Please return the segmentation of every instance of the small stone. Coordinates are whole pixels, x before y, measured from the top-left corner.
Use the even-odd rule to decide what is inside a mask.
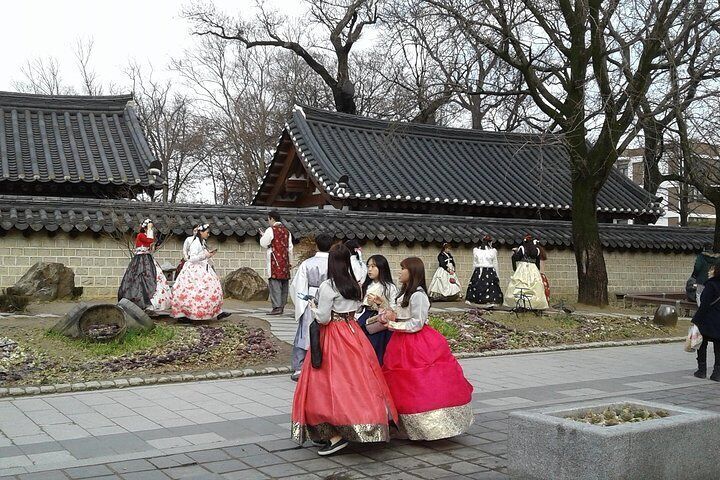
[[[101,388],[101,386],[99,382],[97,381],[89,381],[91,382],[86,382],[86,388],[89,390],[96,390]]]
[[[195,375],[195,380],[204,380],[208,379],[207,374],[197,374],[199,375]]]
[[[144,383],[143,379],[136,377],[134,377],[129,379],[129,384],[133,386],[141,385]]]
[[[13,387],[9,388],[9,395],[12,396],[20,396],[25,394],[25,390],[22,388]]]
[[[243,369],[243,376],[252,376],[256,375],[256,371],[252,369]]]
[[[158,383],[158,381],[157,377],[149,377],[144,379],[144,383],[147,384],[154,384]]]
[[[161,383],[162,384],[171,382],[171,378],[166,376],[162,376],[157,378],[157,383]]]
[[[101,388],[105,389],[109,388],[113,388],[116,386],[115,385],[114,381],[110,380],[99,381]]]
[[[9,394],[9,389],[7,388],[0,388],[0,397],[8,396]]]
[[[183,381],[183,379],[182,375],[171,375],[170,378],[172,382],[179,382]]]
[[[56,387],[53,385],[44,385],[46,386],[41,386],[40,389],[41,393],[45,394],[48,393],[55,393],[56,391]]]
[[[274,367],[268,367],[264,370],[268,373],[277,373],[279,372],[278,368]]]
[[[231,378],[232,376],[230,372],[228,371],[220,371],[222,372],[218,372],[218,376],[225,379],[227,378]]]
[[[239,377],[243,376],[243,371],[241,370],[231,370],[230,373],[232,377]]]
[[[195,376],[191,374],[183,374],[181,377],[183,381],[191,381],[195,379]]]
[[[56,392],[61,393],[66,393],[71,391],[73,387],[69,384],[57,384],[55,385],[56,389]]]
[[[72,392],[73,391],[81,391],[86,390],[86,384],[82,382],[78,382],[71,385]]]
[[[120,387],[120,388],[129,386],[129,384],[128,380],[124,379],[119,379],[114,381],[115,386]]]
[[[29,395],[36,395],[41,393],[41,391],[39,387],[36,387],[32,386],[30,387],[26,387],[25,389],[25,393]]]
[[[205,378],[210,379],[217,379],[218,377],[219,376],[215,373],[213,372],[209,372],[205,374]]]

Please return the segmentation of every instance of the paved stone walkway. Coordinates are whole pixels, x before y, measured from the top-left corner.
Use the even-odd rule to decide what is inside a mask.
[[[241,308],[232,310],[228,309],[226,311],[260,319],[267,321],[270,325],[271,332],[280,340],[290,344],[293,344],[298,325],[294,317],[294,310],[292,304],[288,304],[283,315],[275,315],[271,316],[267,315],[269,308],[262,309],[254,308]],[[433,307],[429,310],[431,314],[450,312],[461,312],[470,308],[461,304],[453,303],[443,307]]]
[[[720,411],[720,384],[693,378],[694,356],[683,352],[680,343],[470,359],[461,361],[467,375],[475,387],[473,401],[476,423],[466,435],[438,442],[393,441],[388,445],[355,445],[330,459],[317,456],[315,447],[298,448],[289,441],[289,412],[294,385],[287,376],[259,377],[0,400],[0,478],[27,479],[85,478],[140,479],[170,478],[235,479],[272,478],[317,479],[340,473],[349,478],[425,479],[444,478],[505,478],[507,426],[508,411],[581,400],[618,397],[654,400]]]

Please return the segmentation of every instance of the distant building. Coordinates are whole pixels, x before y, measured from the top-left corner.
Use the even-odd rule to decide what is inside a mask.
[[[681,217],[686,216],[688,226],[708,227],[714,225],[716,218],[714,207],[696,188],[676,181],[664,181],[660,185],[656,195],[662,199],[664,214],[659,217],[655,225],[677,226],[682,224]],[[644,148],[632,148],[624,151],[617,160],[616,167],[622,174],[626,176],[639,186],[643,186],[647,170],[644,165]],[[664,153],[659,165],[662,174],[677,173],[683,169],[678,145],[670,144],[665,146]],[[716,149],[705,145],[697,145],[695,149],[697,155],[716,156]]]

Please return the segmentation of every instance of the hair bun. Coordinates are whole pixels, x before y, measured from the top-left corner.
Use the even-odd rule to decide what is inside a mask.
[[[526,242],[532,241],[533,239],[532,235],[528,234],[526,234],[523,239]]]
[[[489,235],[487,234],[482,238],[483,242],[488,242],[488,243],[492,241],[492,237]]]

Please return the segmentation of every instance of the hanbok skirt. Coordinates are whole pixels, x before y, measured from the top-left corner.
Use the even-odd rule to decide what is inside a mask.
[[[395,331],[387,347],[382,369],[396,405],[400,420],[398,426],[412,440],[435,440],[455,436],[466,432],[474,420],[471,405],[473,387],[464,376],[461,366],[453,355],[445,338],[433,328],[427,325],[418,332],[410,333]]]
[[[541,276],[543,284],[545,295],[549,305],[550,302],[550,286],[549,281],[547,277],[544,273],[541,273]]]
[[[333,313],[333,320],[326,325],[321,325],[320,342],[323,356],[320,368],[314,368],[309,360],[304,362],[293,400],[291,438],[301,445],[307,440],[326,441],[337,435],[350,442],[374,442],[389,441],[389,420],[397,421],[397,412],[374,351],[362,330],[352,316]]]
[[[393,332],[386,329],[376,333],[369,333],[366,328],[366,323],[367,319],[378,314],[378,312],[366,308],[357,321],[370,342],[376,354],[378,361],[381,366],[383,365],[383,360],[387,345],[391,337]]]
[[[186,262],[180,274],[174,283],[172,295],[172,316],[176,318],[185,317],[191,320],[209,320],[221,313],[223,302],[223,293],[220,281],[213,268],[206,262]]]
[[[501,305],[503,302],[503,294],[499,282],[498,275],[493,267],[479,267],[474,269],[471,279],[469,283],[466,295],[466,300],[476,304],[492,304]]]
[[[549,307],[541,275],[538,268],[534,263],[521,261],[517,263],[517,268],[511,278],[504,301],[505,306],[511,308],[524,308],[530,310],[543,310]]]
[[[134,255],[122,279],[118,292],[118,301],[124,298],[129,300],[142,309],[165,310],[169,308],[171,295],[170,288],[160,266],[148,252]]]
[[[440,267],[436,270],[429,287],[429,297],[434,300],[448,300],[456,298],[461,292],[461,288],[456,275],[451,275],[444,269]]]

